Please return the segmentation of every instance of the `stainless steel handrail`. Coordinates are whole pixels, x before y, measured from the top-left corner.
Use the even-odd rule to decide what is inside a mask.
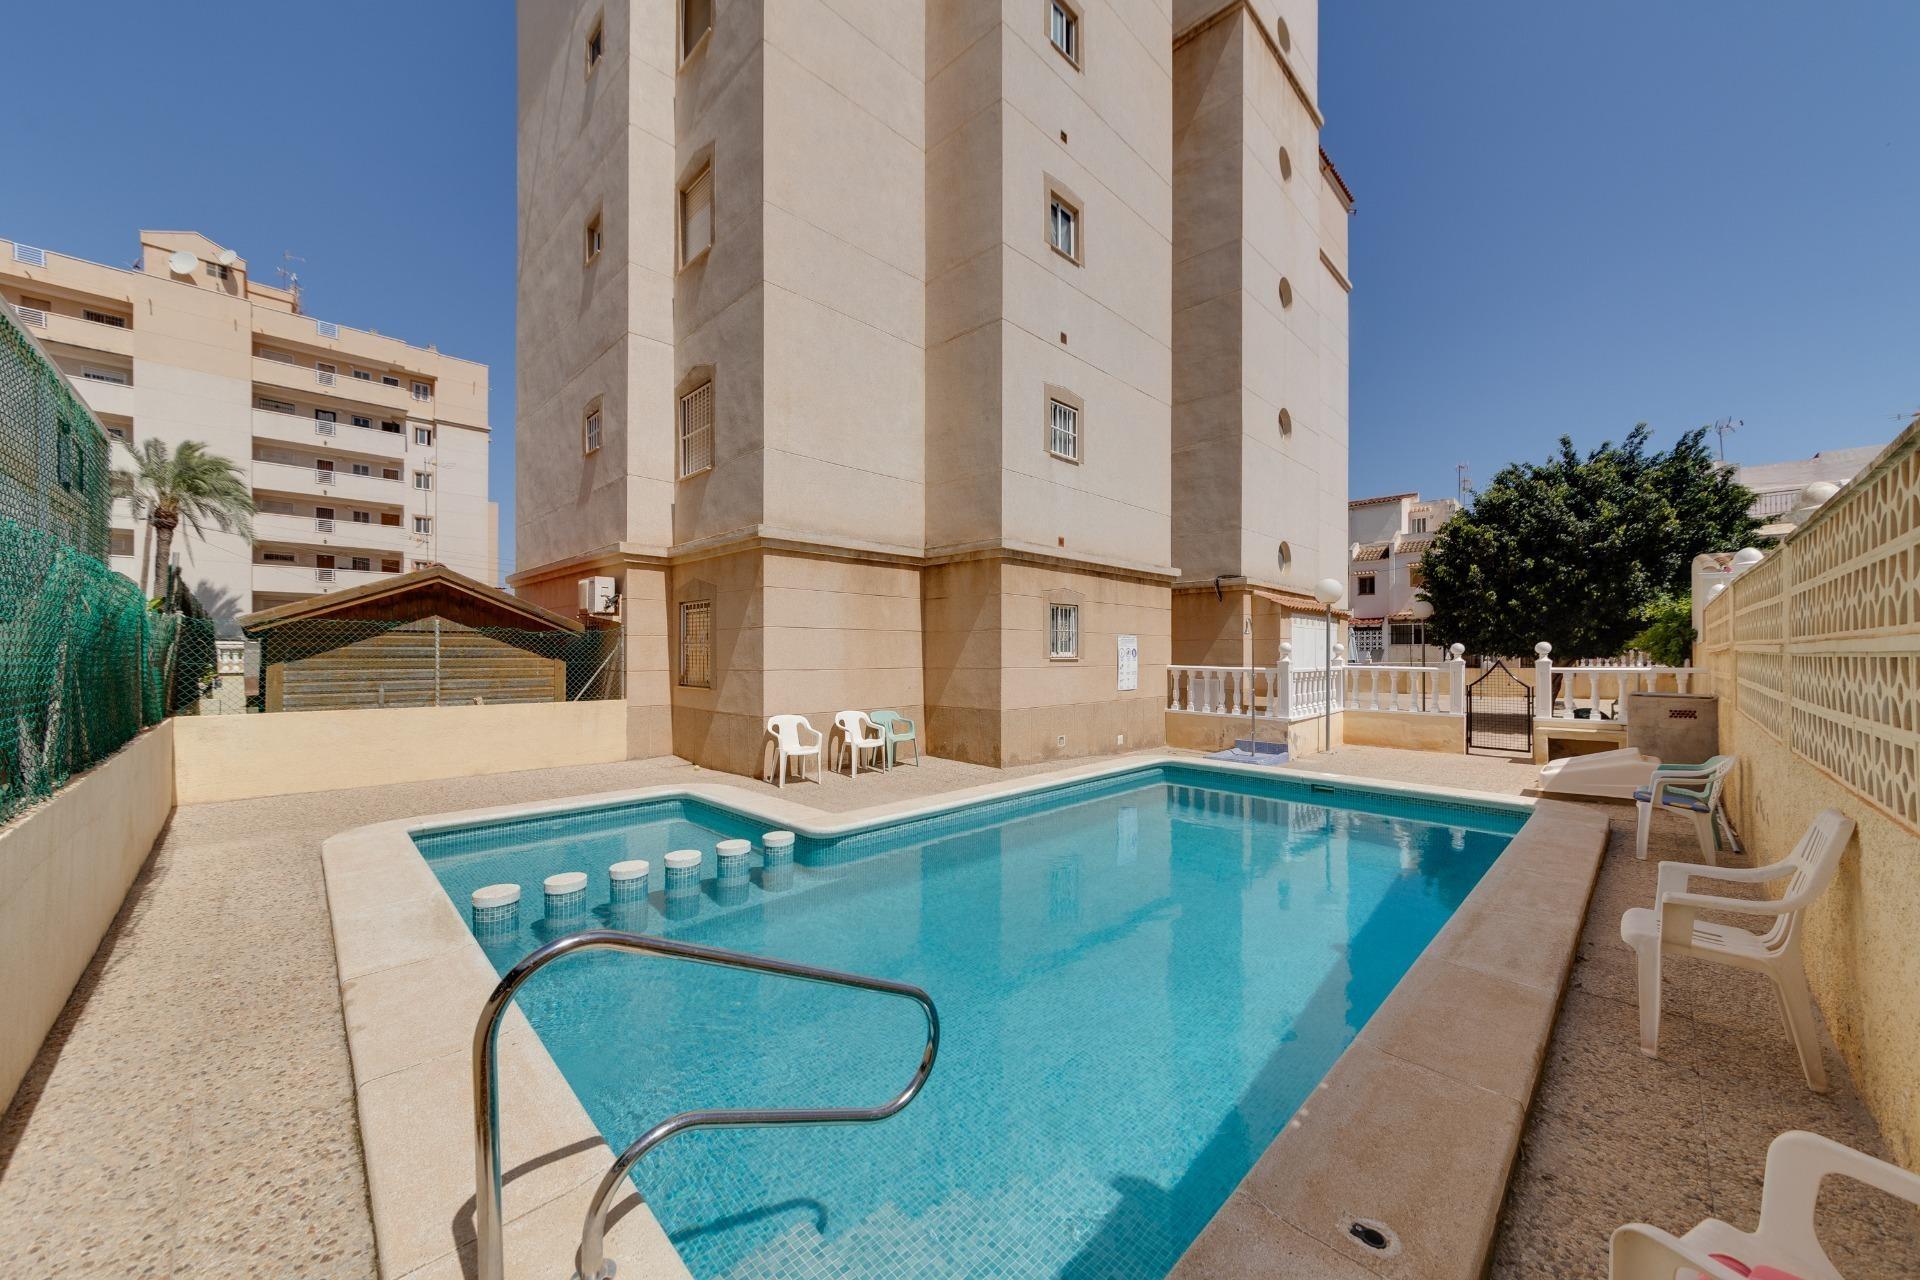
[[[588,929],[550,942],[524,957],[503,977],[486,1002],[475,1031],[473,1065],[476,1149],[476,1214],[479,1280],[504,1280],[502,1190],[496,1049],[499,1024],[516,991],[536,970],[573,952],[600,949],[632,951],[692,962],[871,991],[916,1001],[926,1018],[927,1039],[920,1064],[905,1089],[888,1103],[875,1108],[733,1109],[688,1111],[668,1118],[647,1131],[621,1154],[599,1185],[589,1208],[576,1261],[580,1280],[610,1280],[616,1267],[603,1255],[607,1213],[621,1183],[640,1158],[672,1136],[695,1128],[803,1124],[873,1123],[894,1116],[920,1093],[933,1067],[939,1044],[939,1017],[929,993],[913,985],[621,931]]]

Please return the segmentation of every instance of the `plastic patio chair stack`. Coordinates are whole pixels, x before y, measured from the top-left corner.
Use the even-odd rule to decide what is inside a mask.
[[[913,762],[917,768],[921,762],[915,723],[894,710],[876,710],[868,714],[869,718],[879,729],[886,741],[886,761],[889,767],[896,762],[896,750],[900,743],[911,743],[913,747]]]
[[[1803,1280],[1844,1280],[1817,1239],[1814,1209],[1822,1180],[1829,1176],[1847,1177],[1920,1207],[1920,1176],[1815,1134],[1793,1130],[1776,1137],[1769,1147],[1757,1229],[1749,1234],[1717,1219],[1707,1219],[1679,1237],[1644,1223],[1625,1224],[1612,1233],[1609,1280],[1671,1280],[1696,1273],[1711,1280],[1740,1280],[1744,1276],[1788,1275]],[[1738,1269],[1721,1260],[1738,1262]]]
[[[863,751],[872,751],[881,768],[885,767],[887,742],[884,734],[866,713],[858,710],[846,710],[835,713],[834,721],[839,734],[834,763],[837,772],[841,752],[850,755],[851,776],[857,777],[860,765],[860,756]]]
[[[1757,869],[1712,868],[1664,861],[1658,869],[1655,907],[1629,909],[1621,919],[1621,938],[1637,953],[1641,1051],[1650,1057],[1657,1056],[1661,1007],[1661,963],[1663,954],[1682,955],[1764,973],[1775,986],[1783,1018],[1810,1087],[1824,1093],[1828,1087],[1803,964],[1801,917],[1832,881],[1856,824],[1836,809],[1820,812],[1787,858]],[[1788,878],[1784,894],[1776,899],[1733,898],[1689,891],[1689,881],[1696,879],[1755,885]],[[1764,933],[1695,919],[1700,910],[1773,918]]]
[[[805,762],[810,756],[814,762],[816,783],[820,781],[821,755],[824,736],[801,715],[776,715],[767,720],[767,732],[774,740],[774,775],[768,779],[783,788],[792,763],[798,761],[801,767],[801,779],[805,779]]]
[[[1636,857],[1645,861],[1653,810],[1664,808],[1690,815],[1702,853],[1708,865],[1716,865],[1716,822],[1726,836],[1729,850],[1737,847],[1722,801],[1725,784],[1737,761],[1733,756],[1716,756],[1699,765],[1662,765],[1656,768],[1650,784],[1633,792],[1637,810]]]

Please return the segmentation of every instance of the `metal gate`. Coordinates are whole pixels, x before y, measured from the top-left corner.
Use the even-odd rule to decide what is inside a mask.
[[[1466,721],[1468,749],[1483,748],[1507,751],[1531,751],[1534,691],[1501,662],[1497,663],[1466,686]]]

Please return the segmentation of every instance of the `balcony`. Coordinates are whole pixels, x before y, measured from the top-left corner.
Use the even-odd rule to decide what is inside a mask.
[[[90,351],[109,353],[128,358],[133,356],[133,333],[130,326],[120,326],[87,320],[81,317],[17,305],[13,309],[23,325],[33,330],[42,341],[62,344]]]
[[[389,554],[406,554],[424,549],[425,538],[416,541],[404,526],[356,522],[344,515],[332,519],[269,513],[256,515],[253,522],[256,542],[317,547],[342,554],[365,550]]]
[[[353,425],[344,412],[337,422],[327,423],[306,415],[254,408],[252,430],[256,438],[303,446],[357,453],[388,459],[399,459],[405,457],[407,436],[405,432],[393,433],[379,429],[379,418],[373,418],[374,427],[366,428]]]
[[[70,374],[70,380],[80,393],[82,399],[94,413],[130,418],[134,416],[134,389],[131,385],[107,382]]]
[[[255,460],[253,464],[253,485],[255,489],[296,495],[328,502],[359,502],[401,506],[408,491],[399,479],[355,475],[343,466],[331,471],[310,466]]]
[[[256,385],[283,389],[307,396],[322,395],[388,410],[390,417],[404,417],[408,411],[419,412],[418,404],[411,395],[408,385],[388,386],[375,378],[363,379],[352,376],[350,362],[341,361],[337,372],[256,356],[253,360],[253,379]]]
[[[254,563],[252,567],[252,589],[257,593],[269,593],[283,595],[307,595],[320,594],[376,581],[394,575],[377,571],[362,571],[343,568],[326,569],[308,565],[294,565]]]

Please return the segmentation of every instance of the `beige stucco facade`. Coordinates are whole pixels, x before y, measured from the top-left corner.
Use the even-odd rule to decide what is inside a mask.
[[[799,712],[824,730],[838,710],[892,708],[916,720],[928,752],[999,765],[1160,744],[1175,630],[1177,223],[1176,17],[1150,2],[1073,7],[1073,33],[1060,48],[1050,0],[730,2],[698,31],[673,1],[523,0],[520,7],[519,591],[569,610],[580,577],[611,575],[622,587],[633,736],[708,765],[747,773],[764,768],[766,717]],[[1344,292],[1340,291],[1337,501],[1344,504]],[[1324,185],[1310,134],[1300,188]],[[1307,264],[1328,281],[1317,242]],[[1139,659],[1122,678],[1122,644]]]
[[[487,366],[301,313],[297,292],[253,280],[246,261],[197,232],[142,231],[139,263],[130,268],[107,266],[17,242],[0,240],[0,296],[35,333],[109,431],[130,440],[199,441],[239,465],[258,507],[254,540],[210,530],[204,539],[181,530],[172,551],[186,581],[215,618],[224,622],[250,612],[438,562],[487,583],[498,582],[496,511],[488,496]],[[112,565],[137,580],[151,558],[146,529],[121,500],[114,507]]]

